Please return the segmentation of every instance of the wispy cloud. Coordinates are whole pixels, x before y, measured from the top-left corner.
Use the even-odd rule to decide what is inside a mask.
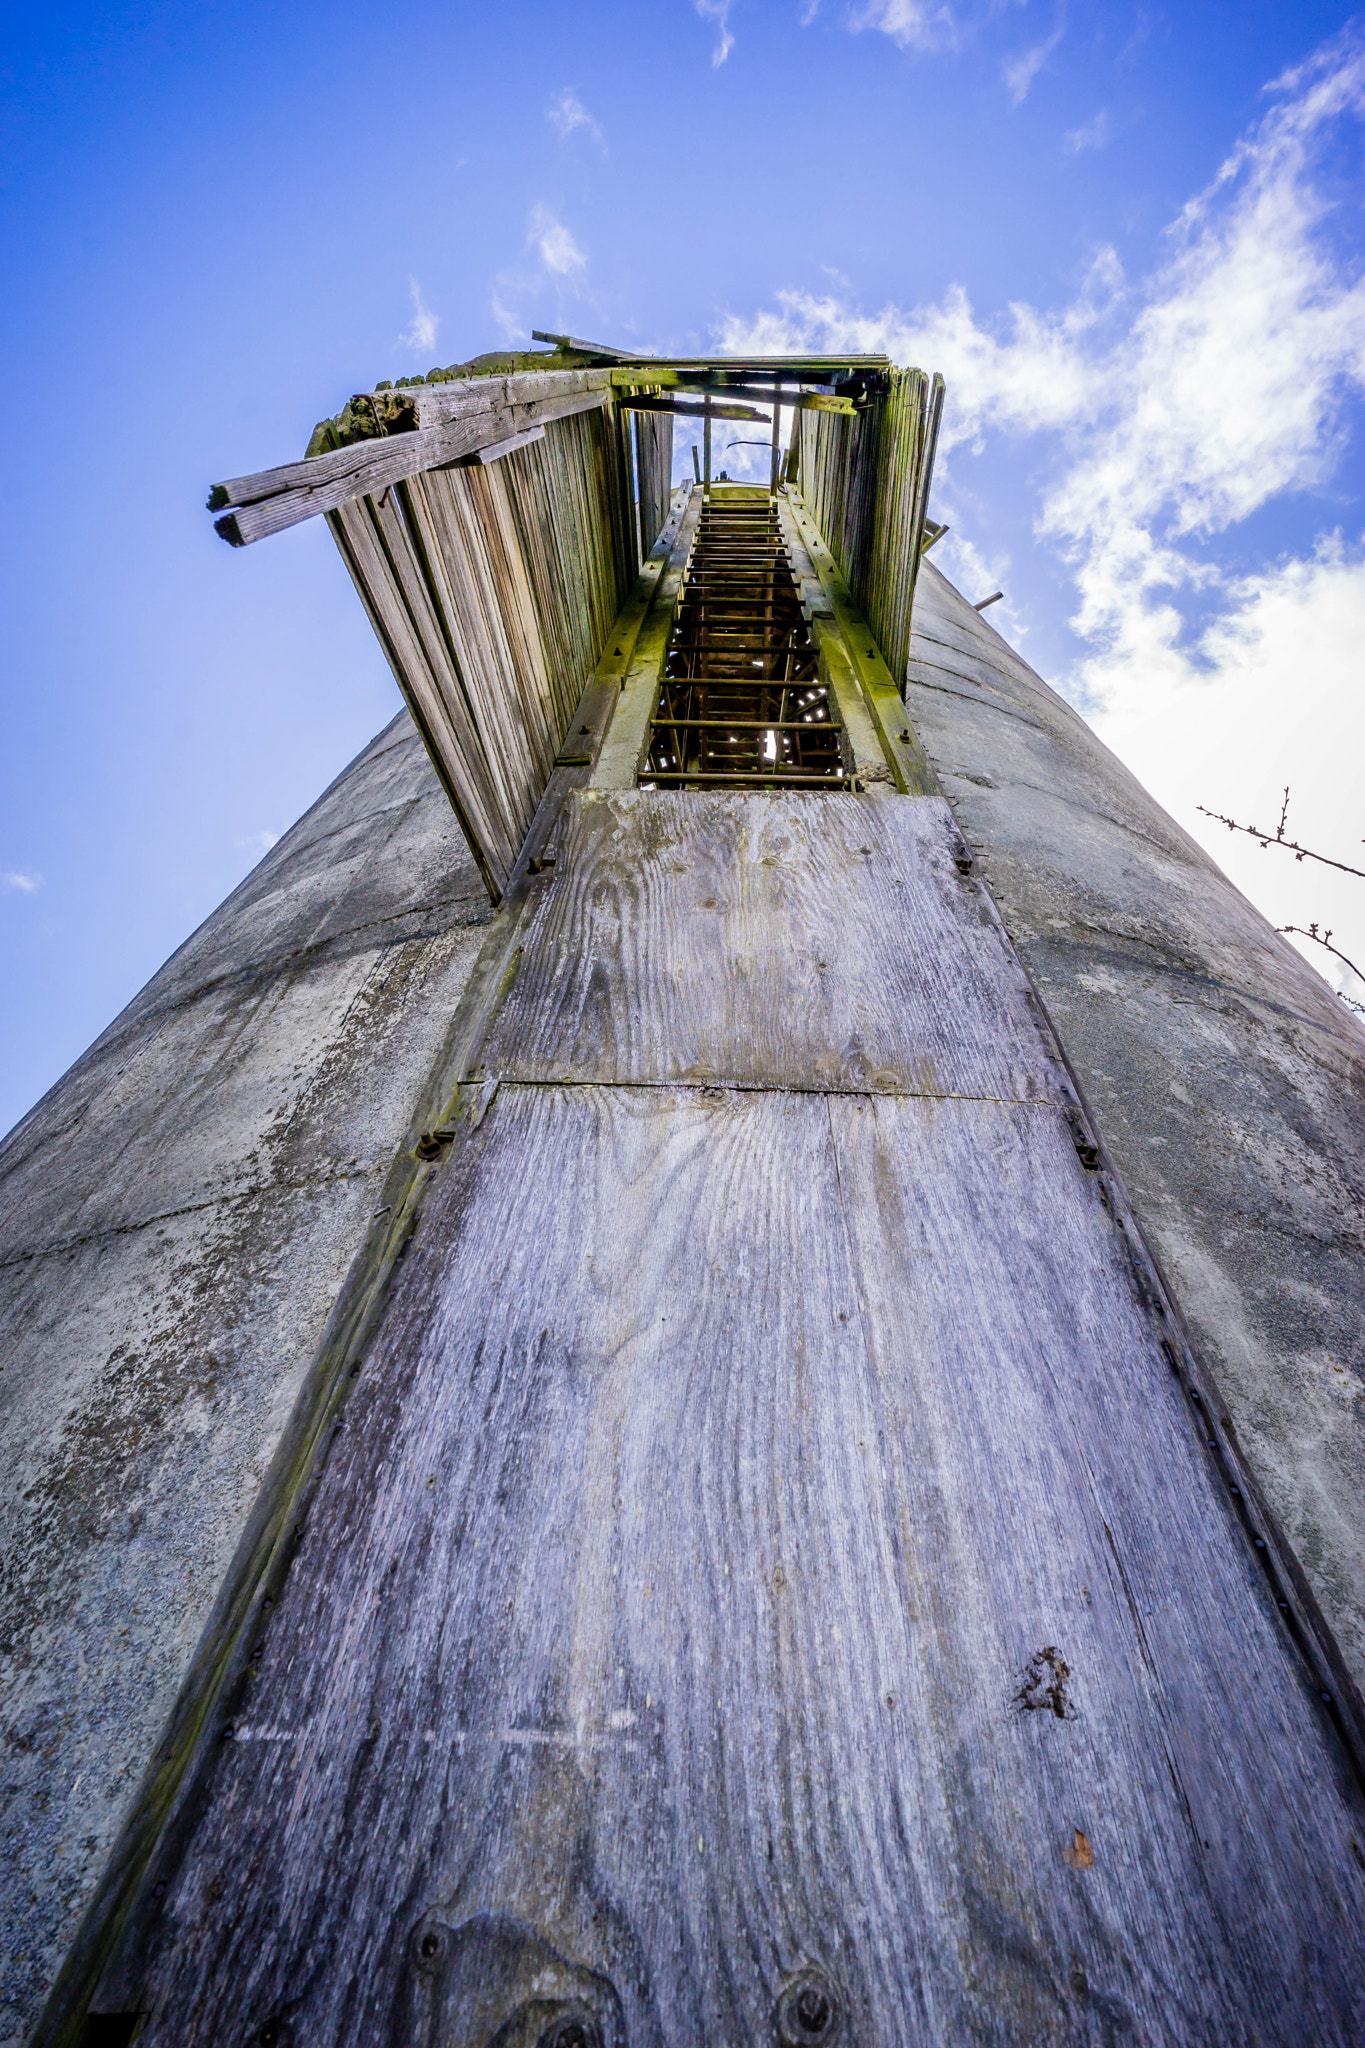
[[[7,891],[28,895],[35,893],[42,885],[42,875],[26,870],[0,872],[0,887]]]
[[[1037,442],[1035,533],[1073,583],[1080,659],[1060,681],[1130,764],[1273,917],[1275,888],[1303,888],[1303,869],[1273,884],[1269,857],[1233,844],[1194,812],[1197,801],[1236,814],[1288,780],[1347,860],[1361,836],[1357,765],[1365,749],[1358,652],[1365,633],[1365,544],[1327,529],[1292,555],[1250,566],[1239,536],[1236,563],[1216,542],[1274,499],[1323,486],[1340,456],[1344,405],[1365,391],[1365,277],[1334,237],[1332,177],[1321,169],[1345,120],[1365,119],[1365,37],[1348,29],[1271,87],[1272,106],[1171,226],[1162,260],[1145,279],[1126,281],[1114,253],[1104,252],[1074,302],[1050,313],[1015,303],[1001,322],[981,321],[960,288],[926,308],[865,313],[836,296],[784,295],[774,311],[725,327],[724,346],[875,350],[945,371],[949,389],[940,495],[948,511],[965,451],[1004,436]],[[1315,884],[1311,914],[1365,937],[1365,905],[1335,899],[1331,880]],[[935,558],[953,560],[951,535]]]
[[[254,853],[259,860],[278,843],[279,835],[266,827],[237,841],[236,845],[239,850]]]
[[[729,19],[732,8],[732,0],[694,0],[695,10],[702,19],[714,23],[717,31],[717,39],[712,54],[713,69],[725,63],[734,45],[734,36],[729,27]]]
[[[1049,36],[1030,46],[1005,64],[1003,74],[1011,100],[1017,105],[1023,102],[1042,68],[1063,39],[1065,28],[1064,17],[1059,16],[1053,31]]]
[[[588,111],[574,88],[565,87],[547,109],[547,119],[559,135],[565,139],[581,128],[605,153],[606,145],[604,133],[599,123]]]
[[[902,47],[927,50],[954,46],[959,39],[959,23],[953,7],[944,0],[864,0],[864,4],[852,7],[848,22],[851,31],[878,30],[888,35]]]
[[[1104,148],[1111,138],[1112,126],[1108,110],[1102,108],[1090,121],[1067,133],[1064,138],[1066,148],[1073,153]]]
[[[413,309],[413,318],[411,326],[399,339],[401,345],[419,354],[427,354],[434,348],[440,319],[425,305],[419,285],[415,278],[410,278],[409,283]]]
[[[532,210],[527,238],[537,251],[544,266],[558,277],[565,278],[581,273],[586,268],[586,257],[569,229],[546,207],[539,205]]]
[[[586,288],[588,258],[570,229],[548,205],[536,204],[528,217],[526,241],[531,259],[501,271],[493,281],[489,310],[509,344],[525,342],[532,323],[547,324],[543,311],[529,319],[524,309],[528,303],[543,302],[548,292],[561,302],[565,299],[580,300],[590,297]],[[553,319],[563,322],[563,314],[557,310]]]

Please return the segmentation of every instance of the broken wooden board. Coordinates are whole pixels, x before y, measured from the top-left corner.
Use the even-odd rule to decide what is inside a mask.
[[[1116,1195],[1073,1136],[1074,1105],[989,905],[939,858],[953,830],[938,800],[583,794],[521,938],[521,966],[472,1115],[462,1123],[307,1511],[248,1683],[149,1891],[141,1933],[101,2003],[149,2012],[141,2042],[535,2043],[571,2022],[599,2044],[856,2043],[1355,2043],[1365,2027],[1365,1856],[1360,1789],[1293,1645],[1116,1219]],[[929,1006],[949,1016],[974,1093],[932,1092],[920,1067]],[[855,954],[838,998],[822,998],[809,967],[839,935]],[[866,1029],[878,1078],[857,1086],[839,1062],[845,1018]],[[856,935],[865,924],[889,950],[881,981]],[[564,1001],[570,932],[586,955]],[[712,1075],[680,1081],[703,1044]]]

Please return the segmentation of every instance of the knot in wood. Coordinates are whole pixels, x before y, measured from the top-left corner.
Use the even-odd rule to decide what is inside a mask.
[[[775,2016],[777,2037],[783,2048],[826,2048],[837,2040],[840,2030],[840,2004],[833,1987],[822,1973],[812,1970],[803,1973],[785,1987],[778,2001]]]

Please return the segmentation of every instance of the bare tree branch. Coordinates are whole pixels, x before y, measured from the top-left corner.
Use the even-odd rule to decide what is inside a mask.
[[[1243,825],[1222,814],[1214,813],[1201,805],[1197,807],[1200,812],[1227,826],[1229,830],[1241,832],[1256,839],[1264,846],[1276,844],[1294,852],[1297,861],[1307,858],[1365,880],[1365,871],[1331,859],[1286,838],[1285,831],[1290,790],[1286,785],[1278,828],[1274,835],[1266,834],[1253,825]]]
[[[1365,974],[1342,952],[1330,943],[1332,935],[1331,930],[1320,933],[1316,920],[1307,928],[1292,925],[1276,928],[1284,934],[1296,933],[1305,936],[1331,953],[1339,960],[1361,981],[1365,983]],[[1341,991],[1337,991],[1343,1001],[1357,1013],[1365,1015],[1365,1004],[1358,1002]]]

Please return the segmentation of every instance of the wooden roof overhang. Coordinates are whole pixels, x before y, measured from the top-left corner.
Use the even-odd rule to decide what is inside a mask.
[[[553,351],[496,354],[361,393],[315,431],[305,459],[214,485],[207,500],[222,538],[241,547],[319,514],[327,520],[495,902],[525,855],[536,808],[556,771],[583,780],[604,735],[646,619],[664,587],[670,525],[673,417],[741,420],[772,426],[776,486],[779,420],[789,411],[796,424],[782,467],[786,485],[818,528],[898,687],[904,687],[915,576],[926,533],[927,499],[943,382],[874,354],[649,358],[566,336],[539,336]]]

